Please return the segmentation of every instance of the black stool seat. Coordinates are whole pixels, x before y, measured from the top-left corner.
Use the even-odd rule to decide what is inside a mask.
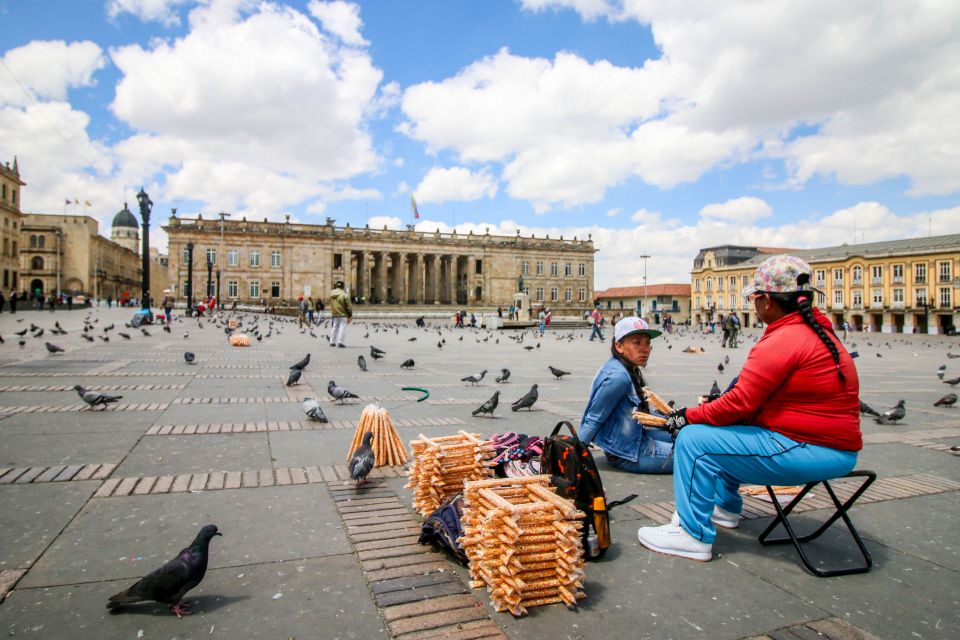
[[[814,575],[820,577],[831,577],[868,572],[872,566],[872,559],[849,517],[847,512],[876,479],[876,473],[868,470],[854,470],[842,478],[864,477],[863,482],[847,500],[841,503],[834,490],[827,479],[808,483],[785,507],[781,506],[771,486],[766,487],[777,513],[773,521],[759,536],[760,543],[766,545],[792,543],[796,549],[804,566]],[[837,519],[842,519],[861,553],[864,561],[862,565],[825,570],[814,567],[800,544],[816,539],[829,528]],[[818,528],[811,533],[798,537],[787,518],[799,502],[818,484],[822,484],[836,507],[836,511]],[[782,524],[788,537],[768,538],[774,529]]]

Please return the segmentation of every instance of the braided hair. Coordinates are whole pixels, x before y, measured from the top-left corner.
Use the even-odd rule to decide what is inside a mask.
[[[846,380],[840,365],[840,355],[836,345],[826,332],[820,323],[814,317],[810,290],[802,290],[797,292],[781,293],[768,293],[767,295],[774,301],[787,313],[797,311],[806,325],[813,330],[831,353],[839,379]],[[810,274],[802,273],[797,278],[797,283],[799,287],[808,289]]]
[[[650,412],[642,389],[646,384],[639,367],[634,365],[622,354],[616,350],[616,341],[611,341],[611,355],[622,364],[629,374],[632,383],[637,394],[641,400],[640,409],[646,412]]]

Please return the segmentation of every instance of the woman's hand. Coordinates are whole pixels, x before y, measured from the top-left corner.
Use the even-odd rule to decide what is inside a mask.
[[[665,425],[663,426],[663,430],[668,432],[674,439],[678,434],[688,423],[686,416],[686,408],[684,407],[667,415]]]

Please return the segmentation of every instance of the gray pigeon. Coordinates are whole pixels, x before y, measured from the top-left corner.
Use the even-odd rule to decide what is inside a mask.
[[[939,406],[952,407],[956,403],[958,399],[957,395],[953,393],[949,393],[944,396],[935,402],[933,406]]]
[[[710,390],[708,397],[715,399],[719,397],[722,393],[715,379]]]
[[[288,368],[298,370],[302,370],[308,366],[310,361],[311,355],[309,353],[301,360]]]
[[[194,353],[189,351],[184,353],[184,359],[187,364],[194,364],[196,359],[196,357]]]
[[[500,383],[507,382],[511,374],[509,369],[505,368],[501,370],[501,375],[496,378],[494,382]]]
[[[375,360],[379,359],[385,356],[386,352],[372,345],[370,347],[370,353],[371,357]]]
[[[524,408],[531,409],[533,405],[538,399],[538,384],[533,384],[529,392],[513,403],[511,407],[512,412]]]
[[[500,392],[499,390],[494,393],[492,397],[471,413],[475,416],[482,414],[488,414],[493,418],[493,413],[498,405]]]
[[[875,410],[860,399],[860,413],[874,416],[879,417],[880,413]]]
[[[64,349],[58,346],[48,342],[45,343],[46,348],[49,353],[54,354],[64,352]]]
[[[346,399],[360,397],[341,387],[337,386],[335,382],[331,380],[328,384],[328,392],[333,398],[342,403]]]
[[[325,423],[329,422],[321,408],[318,401],[312,398],[306,398],[303,403],[302,407],[305,413],[311,420]]]
[[[905,400],[900,400],[895,407],[884,412],[880,416],[874,419],[877,424],[886,424],[895,423],[905,417],[906,413],[905,404]]]
[[[74,388],[80,396],[84,402],[88,404],[92,408],[99,405],[105,409],[107,404],[117,402],[123,396],[112,396],[103,392],[86,390],[80,385],[75,385]]]
[[[181,550],[179,554],[159,568],[146,575],[129,588],[110,597],[106,608],[113,610],[123,605],[153,600],[167,605],[178,618],[191,614],[188,603],[182,601],[185,594],[201,582],[205,574],[208,563],[210,541],[215,536],[222,535],[215,525],[206,525],[198,533],[191,545]]]
[[[122,332],[118,332],[118,336],[119,335],[125,339],[128,340],[132,339],[131,338],[129,334]]]
[[[958,385],[956,384],[960,384],[960,377],[956,377],[948,380],[944,380],[943,383],[951,385],[952,387]]]
[[[413,368],[415,365],[415,361],[412,359],[407,359],[401,364],[401,368],[408,369]]]
[[[357,359],[357,363],[360,369],[365,372],[368,371],[366,360],[362,354],[360,354]]]
[[[559,369],[552,366],[548,366],[548,368],[553,375],[558,379],[561,379],[565,375],[569,375],[570,372]]]
[[[373,432],[365,432],[363,439],[363,444],[355,451],[348,464],[351,479],[355,480],[358,487],[365,483],[368,475],[375,465],[375,456],[371,445],[373,438]]]
[[[302,369],[296,368],[291,368],[290,372],[287,380],[285,386],[289,387],[294,385],[298,383],[302,374]]]
[[[486,374],[487,370],[482,370],[480,373],[472,374],[460,379],[461,381],[468,382],[474,385],[482,380]]]

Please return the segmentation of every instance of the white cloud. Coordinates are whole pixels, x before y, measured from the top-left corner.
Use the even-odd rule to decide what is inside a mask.
[[[397,230],[403,228],[403,224],[400,218],[391,216],[373,216],[368,219],[367,224],[371,229],[381,229],[385,227],[388,229]]]
[[[360,31],[363,24],[360,18],[360,8],[357,4],[336,0],[332,2],[322,2],[318,0],[311,0],[307,10],[321,22],[325,30],[341,39],[346,44],[360,47],[369,43],[361,36]]]
[[[647,210],[643,208],[640,208],[632,214],[630,218],[632,221],[639,222],[646,224],[656,224],[660,222],[662,217],[662,213]]]
[[[622,212],[622,208],[611,208],[606,212],[606,216],[609,217],[616,217]]]
[[[699,212],[702,217],[741,223],[751,223],[759,219],[772,216],[772,208],[760,198],[752,197],[741,197],[728,200],[723,203],[715,203],[704,206]]]
[[[133,15],[145,22],[155,21],[168,25],[179,24],[180,20],[176,12],[179,6],[196,0],[109,0],[107,4],[107,13],[110,18],[115,18],[121,14],[128,13]]]
[[[414,190],[415,196],[420,203],[441,203],[451,201],[469,201],[495,197],[498,189],[497,182],[487,169],[483,169],[477,172],[473,172],[463,167],[432,167]]]
[[[528,10],[535,11],[543,11],[549,9],[573,9],[582,15],[585,20],[590,21],[602,16],[611,17],[614,8],[605,0],[521,0],[523,7]]]
[[[68,43],[59,41],[34,41],[26,45],[9,50],[4,54],[0,68],[0,105],[26,106],[34,103],[34,99],[64,101],[70,88],[93,86],[93,75],[105,66],[106,61],[99,46],[89,41]]]

